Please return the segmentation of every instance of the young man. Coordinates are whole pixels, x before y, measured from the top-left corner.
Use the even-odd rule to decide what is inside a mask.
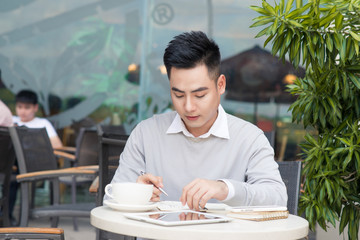
[[[210,200],[216,199],[230,205],[269,205],[274,204],[286,206],[287,200],[286,189],[278,170],[278,166],[274,159],[274,152],[263,132],[255,126],[250,123],[226,113],[220,104],[220,97],[225,92],[226,82],[225,76],[220,73],[220,53],[217,44],[211,40],[202,32],[191,32],[178,35],[169,44],[165,51],[164,60],[170,82],[171,97],[175,111],[154,116],[139,123],[130,136],[124,151],[120,157],[120,163],[112,182],[136,181],[140,183],[153,184],[164,189],[169,196],[161,195],[161,200],[179,200],[193,209],[198,210]],[[151,201],[159,201],[161,192],[155,187]],[[140,175],[140,171],[147,171],[146,175]]]
[[[47,119],[34,117],[38,110],[38,99],[36,93],[30,90],[23,90],[18,92],[15,98],[16,104],[16,114],[19,116],[14,116],[13,119],[14,124],[21,126],[25,126],[31,128],[41,128],[45,127],[47,131],[49,137],[53,148],[57,148],[62,147],[62,143],[57,134],[53,126]]]

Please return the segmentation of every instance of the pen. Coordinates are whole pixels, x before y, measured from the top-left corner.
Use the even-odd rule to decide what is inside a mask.
[[[167,196],[169,195],[160,187],[158,187],[154,185],[156,188],[157,188],[163,193]],[[147,174],[143,171],[140,171],[141,175]]]

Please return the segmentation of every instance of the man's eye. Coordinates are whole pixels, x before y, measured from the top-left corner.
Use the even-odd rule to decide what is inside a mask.
[[[195,97],[199,98],[203,98],[205,95],[206,94],[202,95],[198,95]]]
[[[185,95],[176,95],[175,93],[175,97],[177,98],[181,98]]]

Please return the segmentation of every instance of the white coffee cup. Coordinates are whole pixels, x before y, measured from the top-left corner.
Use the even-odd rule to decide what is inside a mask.
[[[149,202],[152,196],[153,190],[153,185],[149,184],[145,184],[129,182],[124,182],[120,183],[115,183],[106,185],[105,190],[106,195],[120,204],[133,205],[142,205],[149,204]]]

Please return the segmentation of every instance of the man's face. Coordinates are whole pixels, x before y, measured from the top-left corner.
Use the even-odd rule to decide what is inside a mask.
[[[19,102],[17,103],[16,104],[16,113],[19,117],[22,122],[28,122],[34,119],[35,115],[38,110],[38,104],[24,103]]]
[[[190,69],[171,68],[170,81],[171,98],[175,109],[182,119],[188,131],[197,137],[207,132],[215,121],[217,117],[217,112],[220,101],[220,96],[225,92],[226,80],[224,75],[219,76],[217,84],[209,77],[207,67],[203,64],[202,64]]]

